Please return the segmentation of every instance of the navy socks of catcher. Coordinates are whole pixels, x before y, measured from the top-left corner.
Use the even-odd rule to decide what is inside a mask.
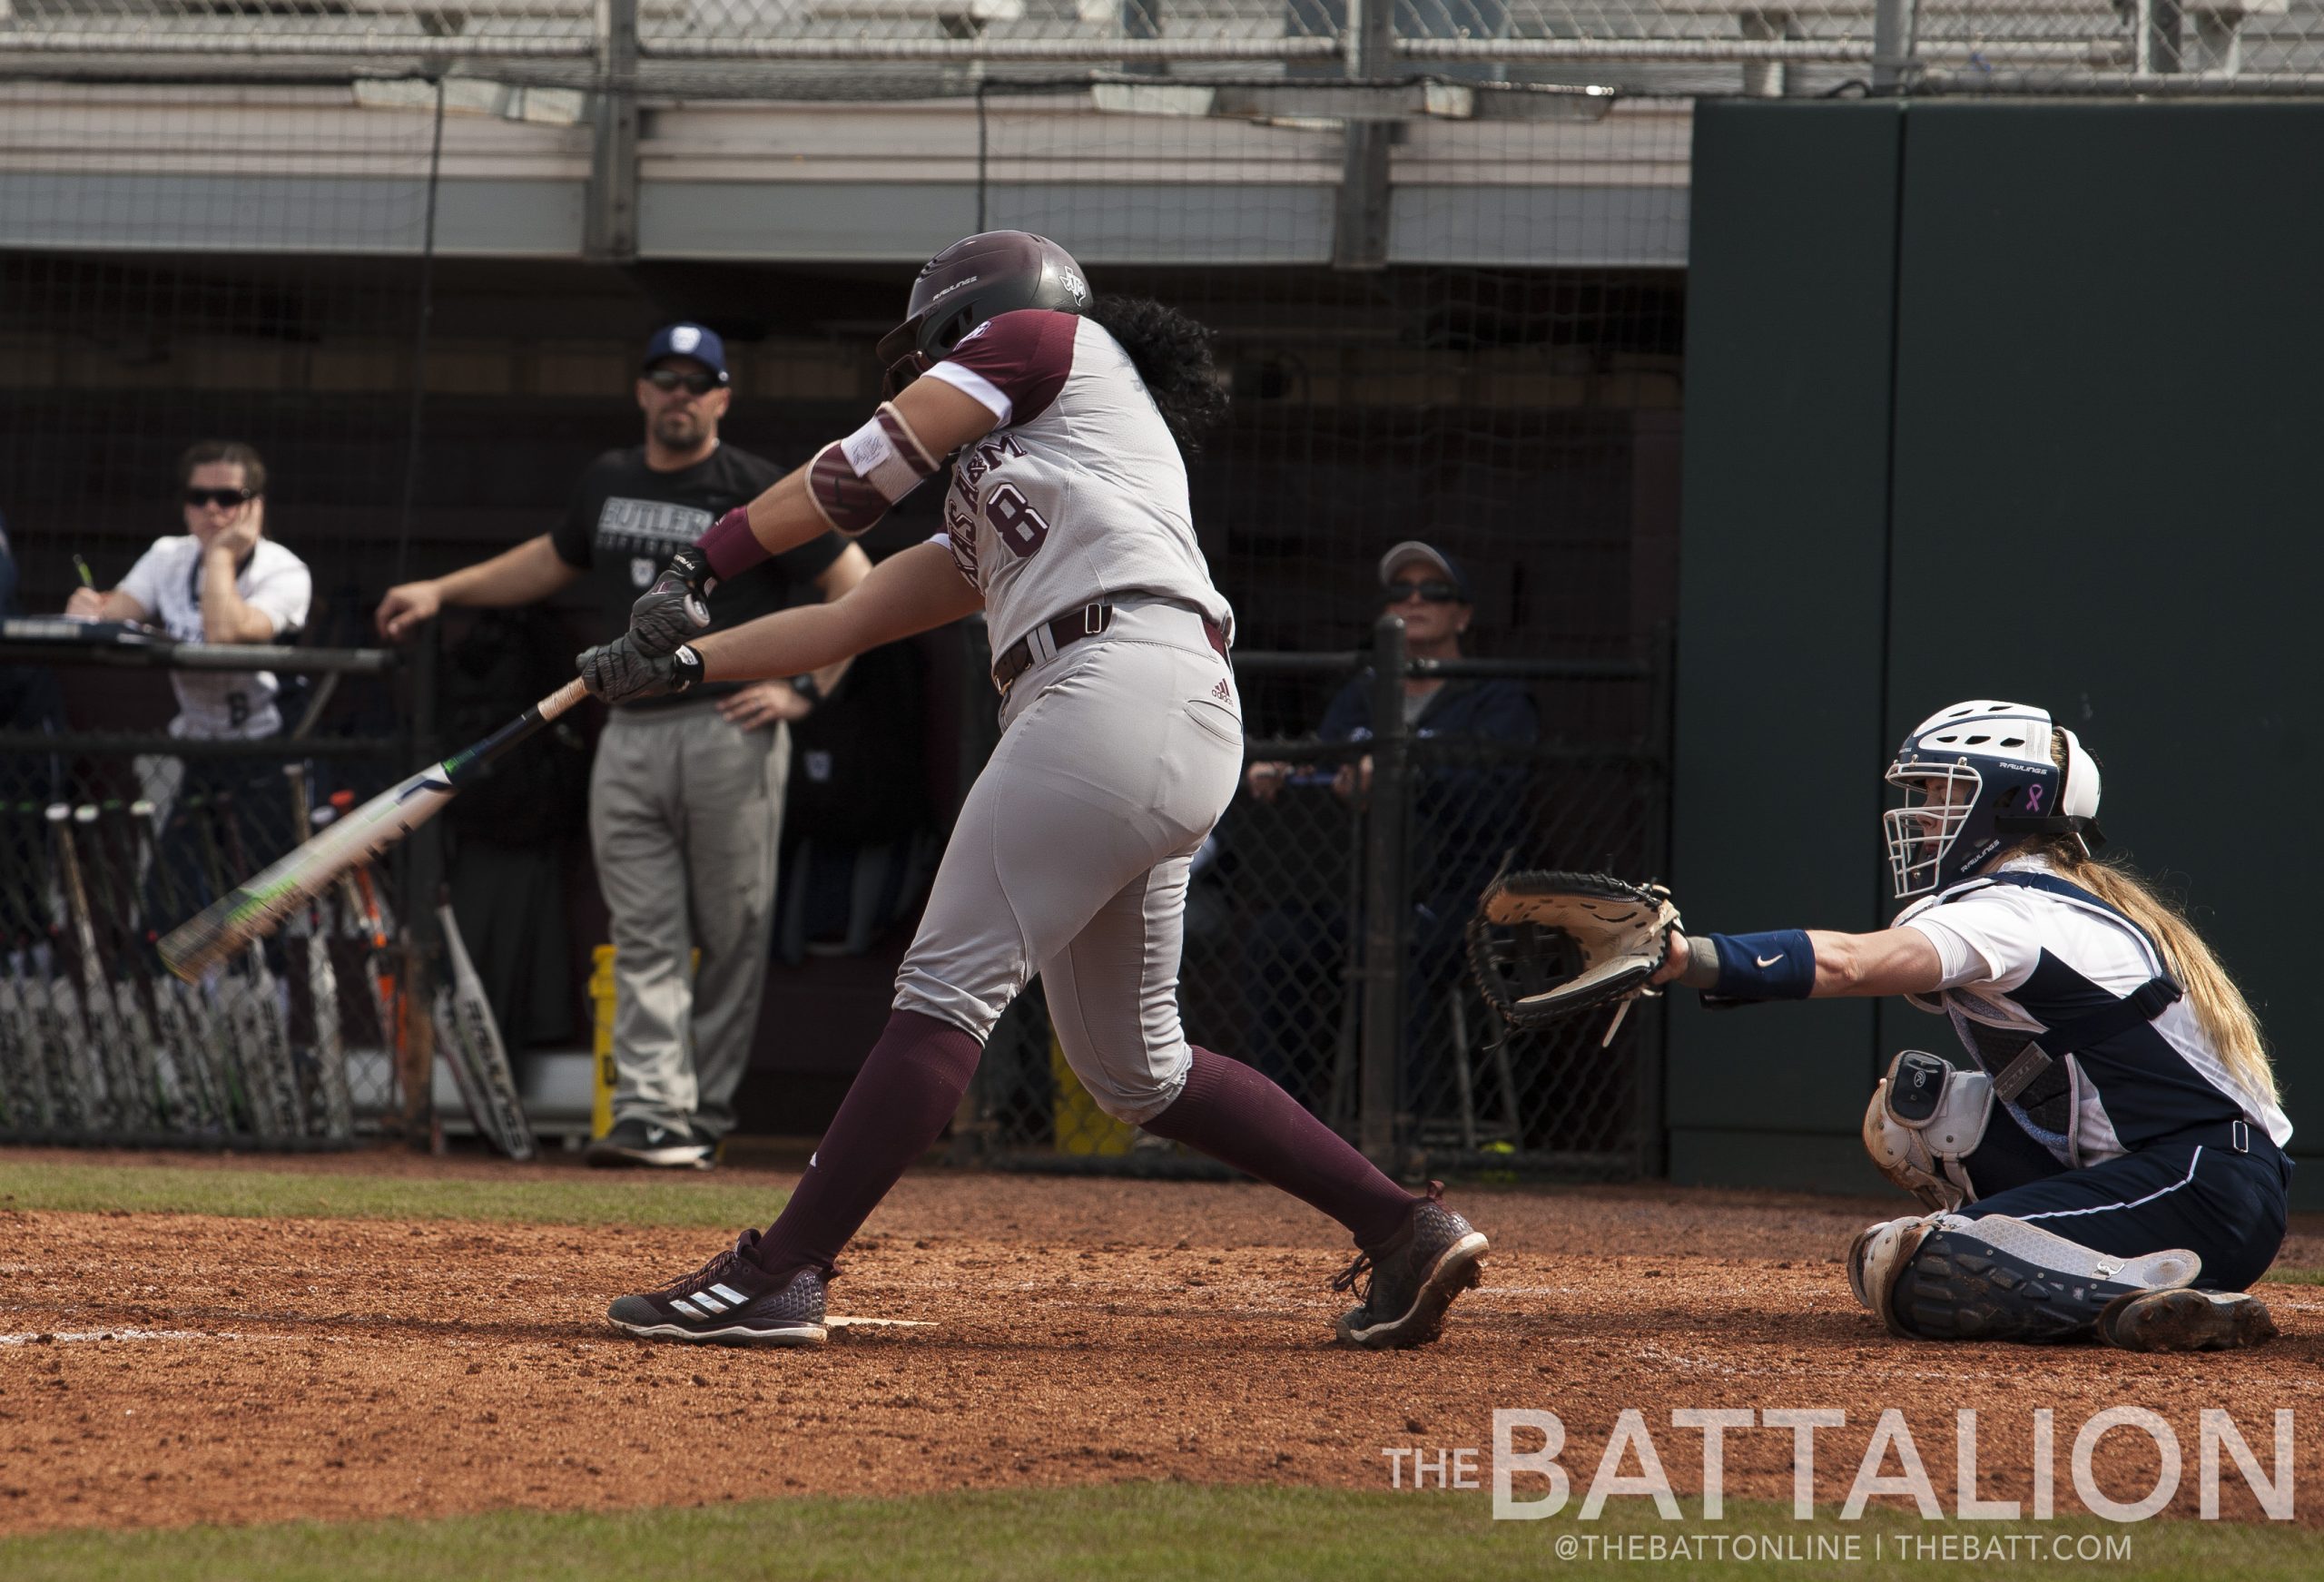
[[[1397,1238],[1413,1217],[1416,1200],[1275,1084],[1248,1066],[1196,1046],[1188,1076],[1178,1098],[1144,1125],[1149,1134],[1186,1145],[1297,1197],[1348,1228],[1359,1247],[1380,1247]]]
[[[752,1250],[752,1257],[771,1274],[806,1268],[828,1278],[841,1251],[903,1172],[934,1143],[955,1113],[978,1063],[981,1046],[968,1033],[947,1022],[911,1011],[896,1010],[877,1041],[779,1218]]]

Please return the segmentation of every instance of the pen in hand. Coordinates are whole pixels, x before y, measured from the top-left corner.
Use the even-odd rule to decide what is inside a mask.
[[[83,587],[74,591],[65,606],[65,614],[84,619],[95,619],[103,614],[103,595],[97,589],[93,574],[83,556],[76,553],[72,557],[80,577]]]

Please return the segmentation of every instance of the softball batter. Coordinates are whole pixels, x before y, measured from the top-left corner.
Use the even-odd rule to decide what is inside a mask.
[[[1909,734],[1886,775],[1907,799],[1885,818],[1897,899],[1913,899],[1890,929],[1864,936],[1807,930],[1676,937],[1657,981],[1678,980],[1728,1001],[1899,994],[1949,1018],[1971,1062],[1962,1068],[1916,1050],[1899,1054],[1866,1110],[1863,1139],[1881,1170],[1937,1212],[1869,1226],[1849,1249],[1848,1273],[1856,1297],[1900,1337],[2048,1341],[2090,1332],[2132,1351],[2211,1350],[2257,1343],[2277,1333],[2263,1303],[2244,1290],[2268,1269],[2286,1233],[2290,1135],[2257,1018],[2194,929],[2122,866],[2096,861],[2099,768],[2074,735],[2035,707],[1978,700],[1939,711]]]
[[[1156,303],[1093,297],[1076,261],[1044,238],[1001,231],[955,242],[920,271],[904,322],[880,343],[891,396],[862,427],[714,526],[638,604],[628,635],[580,656],[590,690],[613,703],[720,680],[796,674],[984,609],[1002,699],[1002,739],[961,809],[919,933],[901,968],[892,1014],[781,1217],[670,1285],[614,1302],[611,1322],[649,1339],[804,1344],[824,1340],[824,1284],[862,1220],[952,1117],[995,1019],[1038,970],[1060,1044],[1080,1080],[1108,1113],[1274,1184],[1346,1225],[1361,1253],[1334,1288],[1368,1284],[1336,1328],[1344,1342],[1381,1349],[1431,1341],[1452,1297],[1475,1282],[1487,1239],[1431,1194],[1415,1199],[1251,1067],[1186,1042],[1176,996],[1188,862],[1231,797],[1242,768],[1240,707],[1227,656],[1234,614],[1211,581],[1192,527],[1183,452],[1222,403],[1203,329]],[[858,536],[947,462],[943,536],[891,555],[844,596],[693,640],[698,600],[712,584],[830,529]]]

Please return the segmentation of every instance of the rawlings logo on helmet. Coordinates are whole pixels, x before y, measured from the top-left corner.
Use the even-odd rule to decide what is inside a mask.
[[[2011,846],[2030,836],[2071,834],[2089,844],[2102,841],[2095,822],[2100,790],[2099,771],[2073,732],[2057,729],[2040,707],[1978,699],[1940,710],[1909,732],[1885,778],[1905,792],[1906,803],[1883,815],[1896,899],[1943,889],[1976,872]],[[2062,741],[2067,760],[2063,771],[2053,758],[2053,739]]]
[[[1005,313],[1035,308],[1079,314],[1091,301],[1090,289],[1078,263],[1058,243],[1029,232],[1000,230],[967,237],[940,251],[922,268],[915,280],[903,322],[881,339],[876,352],[889,372],[884,392],[891,400],[917,376],[951,351],[977,327]]]

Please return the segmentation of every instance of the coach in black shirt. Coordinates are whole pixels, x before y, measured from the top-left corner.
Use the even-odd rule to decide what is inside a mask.
[[[591,783],[591,837],[616,948],[614,1129],[590,1147],[591,1163],[704,1167],[734,1122],[733,1100],[746,1065],[766,965],[789,744],[784,722],[803,717],[844,668],[844,662],[807,679],[717,683],[615,709],[600,742]],[[721,338],[702,325],[674,323],[650,340],[636,387],[646,442],[602,456],[584,473],[561,526],[484,564],[389,590],[376,616],[383,634],[397,639],[445,605],[507,606],[541,600],[586,575],[608,639],[627,628],[632,602],[651,585],[673,552],[776,482],[784,469],[719,441],[717,428],[732,394]],[[835,599],[871,569],[861,548],[828,535],[718,586],[709,600],[714,630],[793,603],[803,584]]]

